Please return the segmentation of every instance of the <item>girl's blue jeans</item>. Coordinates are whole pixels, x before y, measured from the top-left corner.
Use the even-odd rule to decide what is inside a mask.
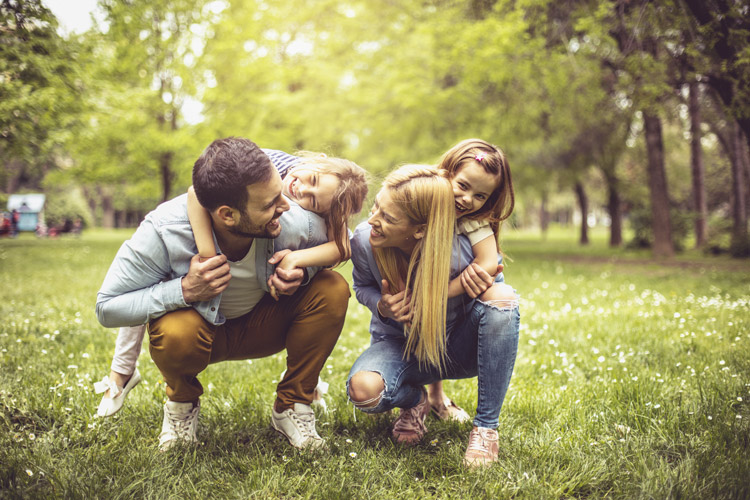
[[[411,408],[419,403],[424,385],[445,379],[478,378],[478,400],[474,425],[479,427],[494,428],[498,427],[499,414],[510,382],[517,353],[520,319],[518,302],[497,306],[476,300],[470,312],[464,319],[449,330],[447,341],[447,367],[442,373],[434,366],[420,366],[413,354],[408,361],[404,354],[405,339],[388,336],[375,339],[353,364],[347,379],[347,392],[352,375],[361,371],[377,372],[383,379],[385,387],[376,406],[358,408],[367,413],[381,413],[396,407]]]

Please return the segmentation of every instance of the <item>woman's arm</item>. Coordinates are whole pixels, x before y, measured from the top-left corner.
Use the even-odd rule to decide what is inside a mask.
[[[212,225],[210,216],[208,212],[199,202],[191,185],[188,190],[187,211],[189,220],[194,236],[199,255],[203,259],[207,259],[216,255],[216,251],[213,236]]]
[[[496,275],[498,271],[498,249],[494,236],[488,236],[472,246],[472,252],[474,256],[472,263],[477,265],[489,275],[492,276]],[[449,282],[448,297],[454,297],[466,292],[473,297],[481,293],[491,285],[491,281],[487,286],[483,280],[471,287],[471,290],[465,288],[461,280],[461,274]],[[486,287],[477,293],[478,289],[485,285]]]

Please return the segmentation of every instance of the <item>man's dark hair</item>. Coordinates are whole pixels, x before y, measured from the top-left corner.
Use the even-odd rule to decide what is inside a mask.
[[[247,186],[255,183],[266,182],[271,178],[273,166],[267,155],[253,142],[244,138],[230,137],[213,141],[203,152],[194,165],[192,175],[193,186],[197,197],[202,206],[209,210],[213,210],[223,205],[227,205],[244,213],[248,200]]]

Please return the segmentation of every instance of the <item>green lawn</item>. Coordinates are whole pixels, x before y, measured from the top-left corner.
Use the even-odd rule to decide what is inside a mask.
[[[520,292],[522,320],[519,354],[512,382],[500,417],[500,462],[485,471],[467,471],[460,465],[470,427],[431,420],[424,444],[408,450],[392,444],[389,435],[390,416],[369,417],[355,413],[344,395],[344,379],[352,363],[368,343],[369,312],[352,299],[342,336],[322,375],[330,385],[328,414],[319,414],[318,432],[331,444],[327,454],[297,453],[268,425],[276,381],[284,366],[283,356],[210,366],[200,377],[205,388],[199,434],[202,446],[157,452],[165,385],[145,349],[138,363],[144,380],[130,395],[122,412],[107,420],[94,417],[99,398],[91,386],[108,372],[117,331],[100,327],[94,315],[95,294],[118,247],[129,232],[88,231],[79,239],[38,240],[29,235],[0,244],[0,498],[422,498],[750,498],[750,262],[704,257],[694,251],[670,261],[652,262],[647,253],[606,249],[606,234],[594,232],[592,246],[579,250],[572,234],[556,229],[543,242],[538,235],[509,231],[502,245],[513,260],[506,266],[506,280]],[[446,382],[447,392],[469,412],[476,405],[475,380]]]

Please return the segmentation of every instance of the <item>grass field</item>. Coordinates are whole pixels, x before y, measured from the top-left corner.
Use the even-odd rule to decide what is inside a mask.
[[[342,336],[322,375],[330,385],[327,414],[318,413],[318,431],[331,444],[327,454],[298,453],[270,428],[270,408],[279,374],[284,368],[283,354],[260,360],[213,364],[201,376],[204,388],[199,436],[203,445],[159,453],[157,448],[165,386],[146,349],[138,361],[144,380],[130,395],[122,412],[107,420],[94,417],[99,398],[92,384],[107,374],[117,331],[100,327],[94,315],[95,294],[118,247],[129,232],[88,231],[79,239],[36,240],[28,234],[0,244],[0,498],[673,498],[750,498],[750,263],[689,253],[670,261],[654,262],[643,252],[610,251],[596,232],[591,246],[581,251],[567,232],[554,232],[544,242],[536,235],[510,232],[503,245],[513,260],[506,266],[506,280],[521,293],[521,336],[515,372],[500,418],[500,461],[488,470],[468,471],[460,466],[470,426],[428,420],[429,431],[422,445],[407,450],[393,444],[388,436],[392,416],[368,417],[355,413],[344,395],[344,379],[352,363],[368,343],[369,312],[352,299]],[[469,412],[476,405],[475,380],[446,382],[447,393]]]

